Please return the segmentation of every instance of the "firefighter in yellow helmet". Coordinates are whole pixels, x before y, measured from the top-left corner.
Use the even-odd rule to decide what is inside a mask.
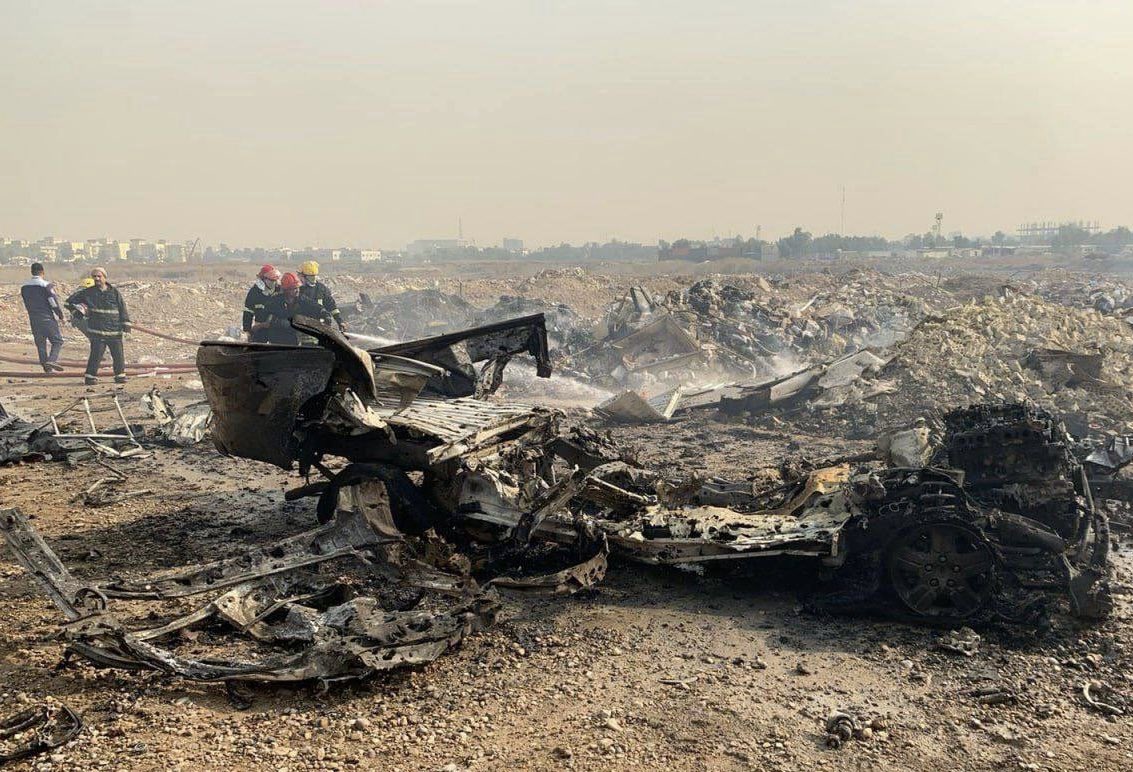
[[[300,278],[302,283],[300,294],[305,298],[317,304],[329,313],[342,331],[346,332],[346,326],[341,318],[340,312],[329,288],[318,280],[319,264],[313,260],[302,263],[299,269]]]
[[[87,323],[86,312],[86,305],[72,309],[71,322],[72,326],[89,339],[90,335]],[[95,282],[92,277],[88,276],[81,281],[81,289],[87,289],[94,286]]]

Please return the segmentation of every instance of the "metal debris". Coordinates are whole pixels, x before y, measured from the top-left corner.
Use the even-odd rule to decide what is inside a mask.
[[[207,400],[198,401],[178,410],[154,387],[147,394],[142,396],[142,400],[158,423],[157,433],[158,437],[179,446],[190,446],[202,441],[208,434],[212,421],[212,410]]]
[[[557,411],[469,396],[492,388],[503,365],[514,355],[532,355],[541,374],[549,374],[545,325],[538,315],[383,349],[360,350],[332,327],[298,317],[293,326],[318,341],[318,346],[278,347],[232,343],[202,343],[196,359],[213,414],[212,437],[220,451],[323,477],[291,491],[287,498],[316,497],[317,527],[272,545],[251,546],[235,557],[137,579],[82,582],[72,576],[19,512],[6,511],[0,525],[13,553],[64,613],[70,649],[104,666],[158,670],[202,681],[336,681],[430,661],[495,620],[499,590],[564,595],[593,586],[604,578],[608,552],[643,563],[675,565],[799,555],[836,571],[838,591],[822,600],[830,610],[879,612],[908,619],[955,625],[997,619],[1033,624],[1032,604],[1008,590],[1034,574],[1061,574],[1064,593],[1080,616],[1108,613],[1108,520],[1093,505],[1085,473],[1069,452],[1067,435],[1049,415],[1020,405],[984,405],[948,415],[943,445],[947,460],[888,467],[858,460],[794,474],[769,492],[722,480],[681,480],[639,468],[594,432],[563,432]],[[121,604],[200,597],[203,603],[164,618],[159,625],[130,622]],[[176,634],[208,623],[228,625],[213,657],[178,655]],[[848,375],[831,366],[807,373],[802,389],[842,386],[862,362],[856,358]],[[971,655],[979,638],[963,630],[942,644]]]
[[[0,765],[32,757],[62,746],[74,739],[82,730],[84,725],[79,715],[66,705],[43,705],[24,710],[0,720]]]
[[[1086,705],[1099,712],[1111,716],[1120,716],[1125,714],[1125,699],[1110,686],[1097,682],[1088,681],[1082,685],[1081,693],[1083,701]]]

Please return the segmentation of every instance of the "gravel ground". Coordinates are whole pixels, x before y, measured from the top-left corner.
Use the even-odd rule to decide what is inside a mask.
[[[83,713],[88,728],[67,747],[25,764],[28,768],[333,769],[372,767],[395,769],[795,769],[821,766],[836,769],[1125,769],[1133,759],[1128,717],[1105,717],[1083,705],[1078,692],[1087,680],[1099,680],[1130,694],[1130,606],[1122,595],[1117,615],[1100,627],[1081,628],[1064,616],[1042,641],[1021,630],[986,630],[979,654],[969,659],[932,649],[939,632],[875,619],[825,618],[802,610],[813,567],[776,561],[741,579],[614,564],[606,582],[593,592],[567,599],[507,598],[501,623],[428,667],[329,690],[256,687],[248,710],[234,708],[220,687],[188,684],[165,676],[98,670],[78,660],[58,670],[64,647],[55,638],[59,616],[16,564],[0,560],[0,596],[7,610],[0,624],[0,713],[45,700],[61,700]],[[152,458],[118,463],[156,495],[94,510],[66,503],[101,474],[97,467],[41,463],[0,469],[5,502],[35,515],[34,523],[79,576],[103,576],[198,561],[309,527],[314,518],[309,503],[283,504],[281,492],[295,480],[255,462],[220,458],[208,446],[157,450]],[[779,457],[793,442],[828,452],[837,446],[772,438],[748,427],[693,420],[630,432],[648,464],[681,463],[709,436],[717,438],[688,466],[734,474]],[[872,737],[832,750],[825,748],[824,718],[837,709],[873,722]],[[981,705],[968,693],[994,684],[1017,695],[1015,704]],[[61,393],[21,402],[45,410],[63,397]],[[1128,551],[1120,550],[1121,580],[1128,580]]]

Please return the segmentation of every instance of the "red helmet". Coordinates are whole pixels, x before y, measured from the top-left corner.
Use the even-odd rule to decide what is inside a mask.
[[[273,266],[269,264],[264,264],[257,275],[261,279],[266,279],[274,281],[279,281],[280,277],[279,271]]]
[[[299,288],[301,283],[298,277],[294,273],[288,272],[283,275],[280,281],[281,287],[285,290]]]

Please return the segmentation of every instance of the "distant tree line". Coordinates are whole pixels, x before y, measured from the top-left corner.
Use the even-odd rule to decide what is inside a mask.
[[[780,257],[798,257],[812,255],[834,254],[843,251],[884,251],[893,249],[896,245],[883,237],[877,236],[847,236],[831,233],[817,237],[797,226],[791,235],[780,239],[776,242]]]
[[[988,239],[970,238],[961,234],[938,238],[931,232],[920,234],[910,234],[900,241],[890,241],[882,237],[843,236],[836,234],[815,237],[797,226],[791,235],[779,239],[776,243],[781,257],[793,257],[832,254],[842,251],[876,251],[906,249],[919,249],[939,247],[976,248],[989,244],[996,246],[1017,244],[1018,240],[998,230]],[[1063,226],[1051,240],[1051,247],[1090,245],[1104,252],[1115,253],[1133,243],[1133,231],[1124,226],[1096,234],[1074,226]]]

